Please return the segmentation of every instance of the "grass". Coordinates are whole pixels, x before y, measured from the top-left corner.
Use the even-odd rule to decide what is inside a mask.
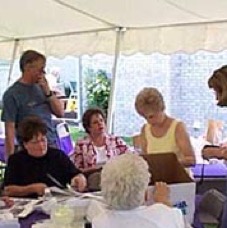
[[[78,128],[74,126],[70,126],[69,124],[69,131],[72,138],[75,143],[78,139],[83,137],[86,133],[83,131],[82,131]]]
[[[132,146],[133,146],[133,144],[132,137],[123,137],[125,136],[121,137],[126,143],[127,145]]]
[[[3,182],[4,177],[5,169],[6,164],[0,161],[0,189]],[[1,193],[1,189],[0,191]]]
[[[212,224],[204,224],[204,228],[218,228],[218,225]]]

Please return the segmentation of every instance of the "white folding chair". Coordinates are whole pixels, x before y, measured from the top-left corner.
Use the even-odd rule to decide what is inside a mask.
[[[71,81],[69,82],[70,92],[69,99],[75,98],[73,99],[77,98],[77,94],[78,96],[77,91],[77,82],[75,81]]]

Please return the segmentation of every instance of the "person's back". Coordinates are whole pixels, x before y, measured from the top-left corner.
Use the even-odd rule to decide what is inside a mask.
[[[108,210],[103,205],[103,211],[97,216],[92,220],[92,226],[95,228],[121,228],[119,227],[128,228],[183,228],[184,226],[181,213],[178,209],[174,209],[163,204],[159,203],[150,206],[141,206],[135,209],[129,210]]]

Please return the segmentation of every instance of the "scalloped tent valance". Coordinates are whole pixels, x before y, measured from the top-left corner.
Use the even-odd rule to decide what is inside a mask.
[[[172,53],[177,51],[194,52],[198,50],[202,50],[219,51],[227,48],[227,0],[221,0],[216,1],[212,0],[127,0],[34,0],[22,0],[18,1],[12,0],[0,0],[0,59],[11,59],[13,51],[17,46],[16,57],[18,57],[23,50],[32,48],[40,51],[48,55],[62,57],[66,55],[71,55],[92,54],[100,52],[110,54],[115,54],[116,40],[120,41],[120,47],[121,53],[128,55],[138,52],[149,53],[158,51],[164,53]]]

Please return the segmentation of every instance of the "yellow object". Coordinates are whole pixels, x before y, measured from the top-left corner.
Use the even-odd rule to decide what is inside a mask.
[[[70,99],[68,99],[66,107],[66,111],[68,112],[72,112],[76,110],[77,108],[77,100],[74,98]]]

